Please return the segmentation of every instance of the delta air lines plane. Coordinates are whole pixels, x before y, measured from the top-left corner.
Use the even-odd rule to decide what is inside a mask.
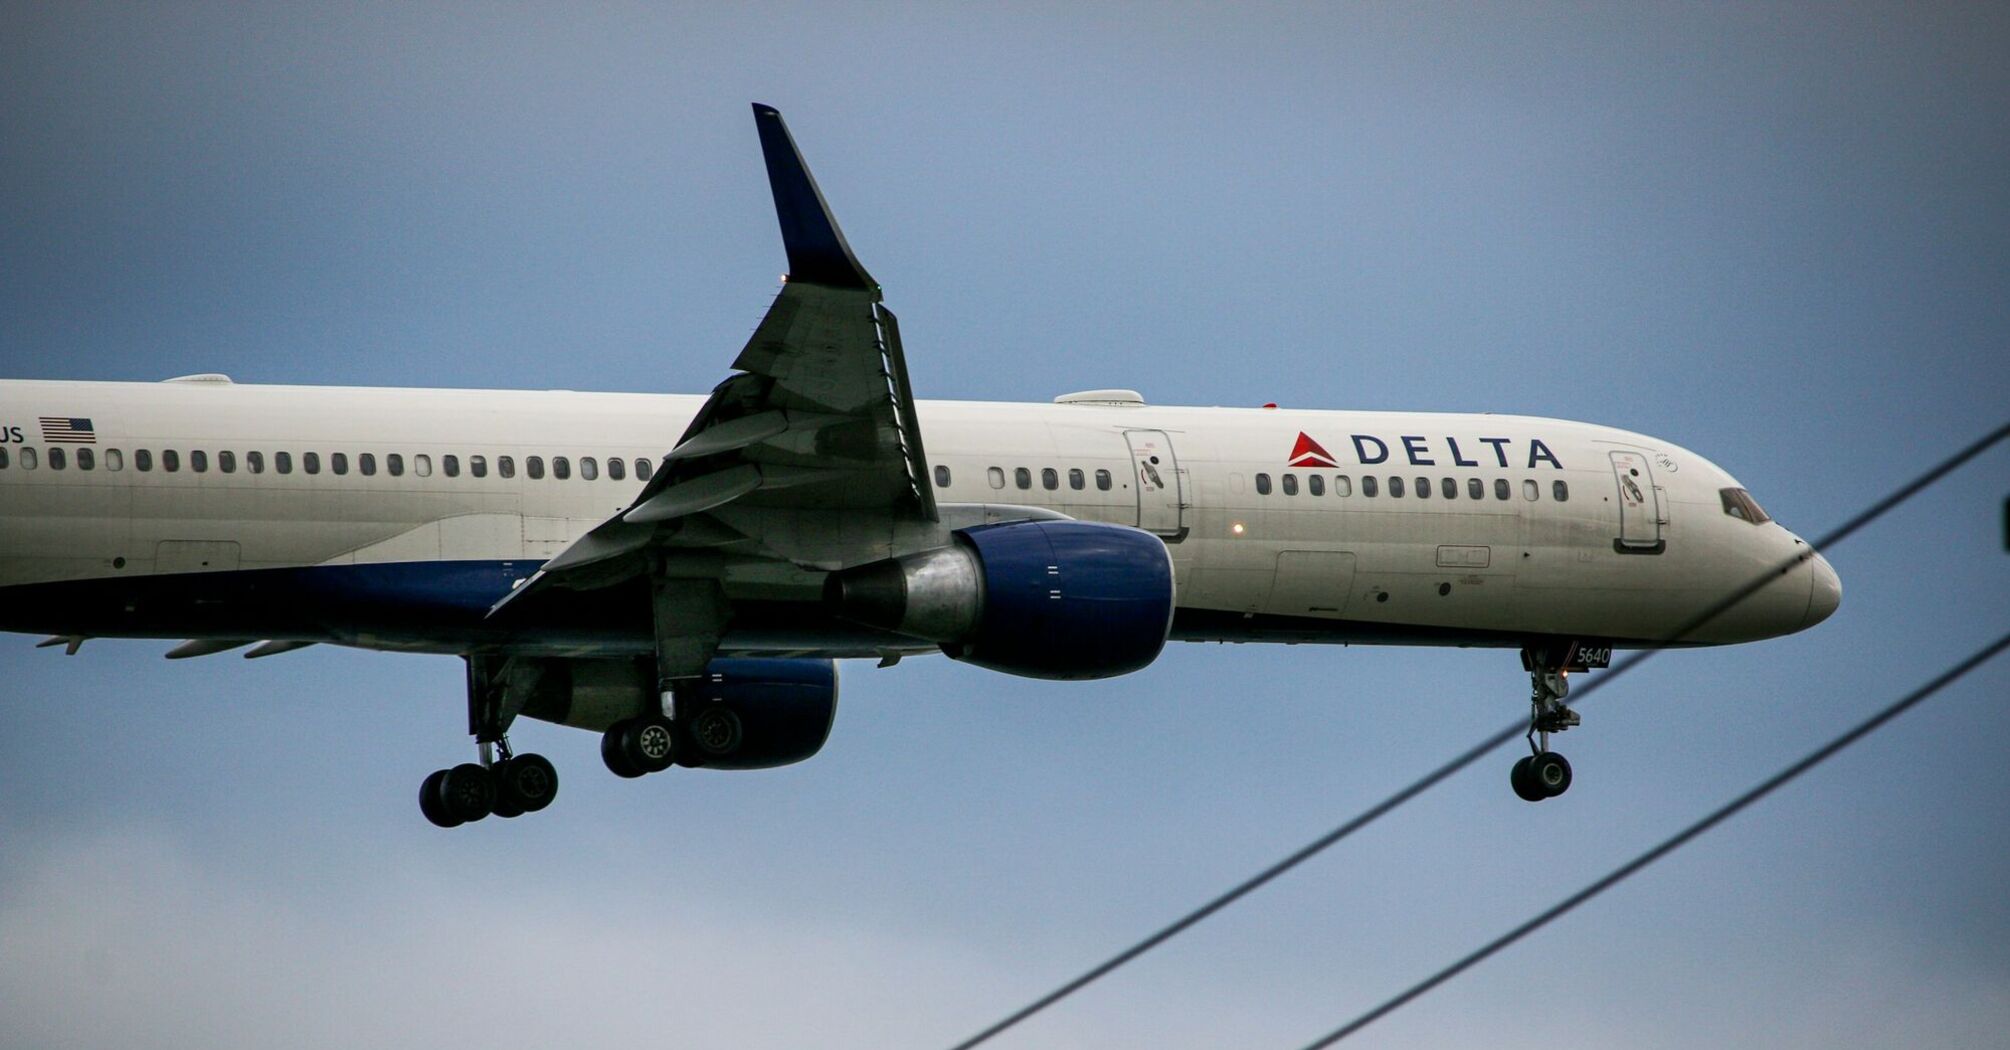
[[[1092,680],[1146,667],[1168,640],[1478,646],[1518,650],[1532,683],[1529,748],[1509,780],[1531,802],[1564,792],[1572,772],[1548,738],[1578,721],[1564,700],[1567,672],[1604,666],[1615,647],[1728,644],[1788,634],[1821,622],[1841,599],[1837,574],[1720,467],[1665,440],[1589,423],[1509,416],[1153,406],[1129,389],[1069,393],[1048,404],[915,401],[895,317],[846,242],[775,109],[754,110],[789,262],[786,282],[725,380],[707,396],[263,386],[202,374],[156,383],[0,382],[0,630],[37,633],[72,653],[92,637],[179,638],[170,659],[239,650],[256,659],[319,643],[461,656],[478,759],[424,777],[420,808],[439,826],[541,810],[554,799],[559,779],[548,760],[509,748],[510,724],[520,715],[601,732],[604,763],[625,778],[681,766],[744,770],[801,761],[821,749],[836,713],[836,660],[936,653],[1011,675]],[[1714,604],[1770,571],[1771,581],[1725,613],[1675,637]]]

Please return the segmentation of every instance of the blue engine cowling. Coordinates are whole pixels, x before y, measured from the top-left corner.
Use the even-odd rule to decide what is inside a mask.
[[[718,769],[753,769],[774,767],[802,761],[816,754],[827,740],[834,721],[838,690],[835,662],[827,659],[721,658],[713,660],[700,677],[676,684],[677,717],[686,738],[680,742],[678,764]]]
[[[953,658],[1015,675],[1060,680],[1104,678],[1141,669],[1157,657],[1169,633],[1174,606],[1174,570],[1165,544],[1153,534],[1127,526],[1075,521],[1035,520],[984,525],[957,531],[955,545],[833,573],[826,586],[826,601],[838,616],[938,643]]]

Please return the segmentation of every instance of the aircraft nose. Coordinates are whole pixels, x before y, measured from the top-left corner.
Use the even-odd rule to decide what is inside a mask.
[[[1825,558],[1817,553],[1809,562],[1810,576],[1810,591],[1809,602],[1802,629],[1811,627],[1825,620],[1835,612],[1840,603],[1842,590],[1839,576]]]

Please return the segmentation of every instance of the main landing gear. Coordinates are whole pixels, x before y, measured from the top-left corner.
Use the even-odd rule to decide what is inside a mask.
[[[554,766],[540,754],[513,754],[505,732],[522,704],[522,693],[505,688],[505,662],[482,654],[467,656],[469,731],[476,739],[481,760],[434,772],[423,780],[419,794],[421,812],[436,826],[447,828],[493,816],[511,818],[544,809],[554,800],[559,782]]]
[[[1537,802],[1563,794],[1572,783],[1572,770],[1565,757],[1549,749],[1549,736],[1581,724],[1580,715],[1563,702],[1568,692],[1568,672],[1606,666],[1610,658],[1609,647],[1595,650],[1575,642],[1530,646],[1522,649],[1522,660],[1532,679],[1530,727],[1526,735],[1531,754],[1518,760],[1511,769],[1510,782],[1515,794],[1526,801]]]
[[[610,771],[623,778],[634,778],[668,769],[676,759],[676,729],[671,720],[660,714],[648,714],[618,721],[603,733],[601,752],[604,763]]]

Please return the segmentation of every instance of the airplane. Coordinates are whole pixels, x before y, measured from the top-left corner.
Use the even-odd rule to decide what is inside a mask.
[[[725,378],[708,396],[245,385],[213,373],[153,382],[0,382],[0,630],[42,634],[72,655],[89,638],[180,638],[169,659],[246,650],[258,659],[316,644],[460,656],[477,759],[432,772],[419,789],[422,814],[440,827],[540,811],[556,797],[558,774],[544,757],[511,750],[507,733],[518,716],[601,732],[604,765],[623,778],[681,767],[756,769],[803,761],[823,748],[837,711],[837,660],[937,654],[1008,675],[1090,681],[1147,667],[1168,641],[1492,647],[1517,650],[1531,682],[1529,752],[1510,768],[1510,787],[1529,802],[1563,794],[1574,774],[1549,737],[1580,722],[1565,700],[1568,674],[1608,665],[1614,648],[1727,645],[1799,632],[1832,615],[1842,596],[1837,573],[1715,463],[1662,439],[1591,423],[1504,415],[1156,406],[1126,388],[1067,393],[1046,404],[915,400],[895,317],[843,235],[777,110],[757,103],[753,112],[789,265],[781,290]],[[1774,579],[1681,638],[1673,635],[1722,598],[1770,571]]]

